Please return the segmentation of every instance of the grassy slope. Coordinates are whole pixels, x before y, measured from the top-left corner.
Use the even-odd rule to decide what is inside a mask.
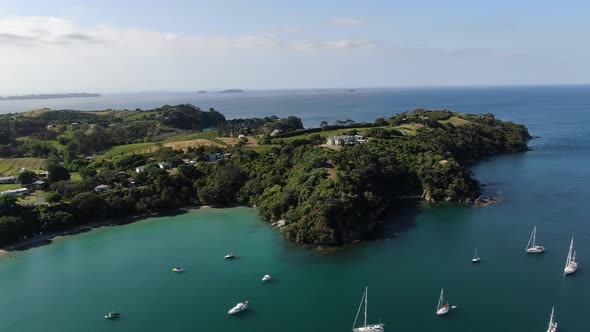
[[[19,184],[0,184],[0,191],[3,191],[8,190],[21,188],[21,185]]]
[[[110,158],[127,154],[142,150],[147,149],[156,145],[156,142],[149,142],[147,143],[141,143],[131,144],[116,146],[102,153],[101,155],[107,158]]]
[[[0,176],[9,176],[16,175],[21,168],[25,168],[32,171],[38,171],[42,170],[45,159],[35,158],[0,158]]]

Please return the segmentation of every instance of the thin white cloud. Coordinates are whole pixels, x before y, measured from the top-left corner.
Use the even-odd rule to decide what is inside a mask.
[[[308,41],[303,41],[296,43],[292,45],[292,49],[302,51],[310,51],[333,50],[346,50],[377,49],[378,45],[374,42],[366,40],[362,40],[340,39],[341,40],[325,41],[320,42]]]
[[[75,53],[93,51],[97,51],[101,54],[107,53],[124,55],[137,53],[149,55],[150,53],[169,52],[233,52],[237,50],[268,50],[275,49],[295,51],[320,50],[325,49],[336,50],[340,49],[345,50],[377,48],[376,44],[368,41],[350,39],[294,41],[282,38],[280,33],[263,33],[240,35],[207,35],[179,34],[137,29],[120,29],[109,26],[102,26],[90,28],[82,28],[75,22],[67,19],[52,17],[18,17],[0,21],[0,48],[19,47],[42,47],[46,49],[51,46],[55,50],[69,50]]]
[[[361,18],[349,17],[337,17],[332,19],[331,18],[330,23],[333,25],[362,25],[368,22],[365,19]]]

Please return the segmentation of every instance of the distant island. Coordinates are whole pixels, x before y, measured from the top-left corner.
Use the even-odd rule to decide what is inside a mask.
[[[147,217],[159,214],[174,213],[191,206],[255,206],[264,220],[278,227],[286,238],[297,243],[338,245],[371,238],[380,232],[385,216],[406,204],[409,197],[429,202],[447,201],[468,204],[482,204],[481,186],[469,170],[469,165],[490,156],[528,150],[527,143],[531,137],[525,126],[496,119],[493,114],[467,114],[448,111],[419,109],[360,123],[351,120],[323,121],[318,128],[304,128],[301,119],[296,116],[229,119],[213,109],[203,110],[188,103],[145,110],[110,110],[89,112],[44,109],[22,114],[0,115],[0,189],[0,248],[45,234],[126,217]]]
[[[228,90],[224,90],[217,92],[220,93],[243,93],[246,91],[239,89],[226,89]]]
[[[0,100],[25,100],[44,99],[48,99],[71,98],[77,98],[96,97],[100,97],[101,95],[97,93],[68,93],[64,94],[36,94],[24,95],[0,97]]]
[[[204,90],[201,90],[197,91],[197,93],[208,93],[208,91]]]

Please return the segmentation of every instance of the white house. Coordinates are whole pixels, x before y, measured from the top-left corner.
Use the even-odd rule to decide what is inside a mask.
[[[7,190],[0,192],[0,195],[4,195],[17,196],[29,195],[29,190],[26,188],[21,188],[17,189]]]
[[[158,165],[161,169],[167,170],[172,168],[172,165],[170,163],[166,162],[159,162]]]
[[[357,144],[357,140],[356,140],[355,136],[347,135],[338,135],[340,136],[336,136],[328,137],[326,143],[327,145],[336,146],[352,145]]]
[[[111,190],[110,186],[106,185],[99,185],[95,187],[95,192],[101,193],[102,192],[106,192]]]
[[[17,180],[15,176],[10,176],[6,177],[0,177],[0,184],[4,184],[15,183],[17,182]]]
[[[137,173],[141,173],[141,172],[145,171],[145,167],[147,166],[143,165],[145,166],[139,166],[135,168],[135,172]]]

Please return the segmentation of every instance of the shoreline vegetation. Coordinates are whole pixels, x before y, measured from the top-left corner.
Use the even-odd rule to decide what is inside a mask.
[[[398,209],[403,198],[414,197],[430,203],[447,201],[486,206],[495,203],[494,197],[481,197],[481,187],[467,168],[479,160],[500,154],[526,151],[530,136],[525,126],[498,120],[491,114],[464,114],[443,110],[419,109],[366,123],[343,120],[330,124],[323,121],[318,128],[303,128],[301,119],[292,116],[285,118],[271,117],[228,120],[214,109],[204,110],[185,104],[148,110],[80,112],[43,109],[25,113],[0,116],[0,171],[13,160],[24,157],[41,159],[39,170],[7,167],[2,176],[14,175],[19,185],[38,192],[43,201],[24,200],[11,194],[0,195],[0,248],[43,240],[48,235],[112,223],[116,220],[137,220],[152,216],[176,213],[186,206],[254,206],[266,222],[276,225],[287,239],[302,244],[330,246],[352,243],[373,238],[379,230],[385,216]]]

